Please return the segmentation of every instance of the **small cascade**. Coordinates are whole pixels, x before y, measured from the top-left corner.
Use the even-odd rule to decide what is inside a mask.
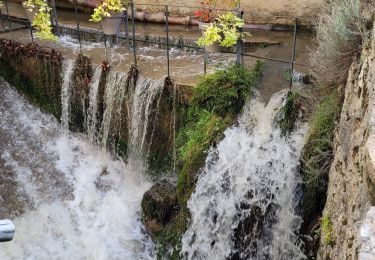
[[[97,118],[98,104],[98,94],[100,79],[102,71],[102,70],[101,66],[97,66],[95,69],[93,76],[90,83],[89,102],[89,107],[87,113],[87,119],[86,123],[87,129],[87,133],[90,141],[95,143],[97,140],[97,123],[98,116]]]
[[[128,75],[120,72],[115,71],[111,71],[107,78],[107,82],[105,92],[104,102],[105,106],[105,110],[103,116],[103,120],[101,126],[101,147],[107,147],[109,136],[111,129],[111,123],[122,116],[122,105],[125,95],[127,91],[128,81]]]
[[[4,189],[0,189],[1,216],[12,218],[16,226],[16,235],[11,243],[1,243],[0,259],[146,259],[154,259],[153,251],[154,245],[151,239],[144,230],[139,212],[143,194],[152,186],[143,176],[143,171],[113,157],[110,153],[98,148],[81,135],[70,133],[59,133],[60,126],[53,116],[45,114],[29,102],[14,89],[0,80],[0,133],[2,144],[0,148],[0,181],[6,184]]]
[[[282,260],[297,259],[303,259],[304,255],[300,249],[301,243],[297,235],[301,222],[300,217],[296,215],[295,209],[298,203],[297,192],[300,181],[298,173],[299,160],[307,127],[301,125],[287,138],[283,137],[278,125],[273,121],[278,110],[283,104],[286,93],[283,91],[274,95],[266,106],[258,97],[246,104],[238,125],[225,131],[225,137],[216,148],[211,150],[198,180],[195,191],[188,202],[188,206],[192,217],[190,225],[182,240],[182,251],[186,259],[278,259]]]
[[[153,80],[139,75],[134,91],[131,95],[131,105],[129,109],[130,113],[130,147],[133,152],[147,154],[150,146],[152,142],[154,126],[160,104],[161,96],[165,81],[165,77],[163,77],[158,80]],[[146,141],[148,141],[148,147],[146,147]],[[149,134],[151,138],[147,138]]]
[[[61,94],[61,103],[62,107],[61,122],[63,130],[67,132],[69,128],[70,110],[71,85],[72,76],[74,69],[74,60],[70,59],[68,59],[63,61],[62,79],[63,79]]]

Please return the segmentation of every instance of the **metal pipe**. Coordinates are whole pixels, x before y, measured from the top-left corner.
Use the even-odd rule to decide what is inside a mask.
[[[170,76],[170,65],[169,48],[169,25],[168,20],[169,12],[167,4],[165,7],[165,14],[166,30],[166,37],[167,55],[167,71],[168,79]]]
[[[289,90],[290,92],[293,84],[294,64],[295,58],[296,47],[297,29],[298,22],[298,18],[295,18],[294,30],[293,41],[292,55],[291,60],[291,73],[289,85]]]
[[[132,1],[131,5],[132,15],[132,32],[133,48],[133,52],[134,64],[134,68],[137,69],[137,64],[136,47],[135,30],[135,19],[133,13],[134,15],[134,4]]]

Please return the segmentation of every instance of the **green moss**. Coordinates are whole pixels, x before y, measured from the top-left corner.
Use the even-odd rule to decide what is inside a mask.
[[[28,96],[32,102],[36,103],[42,110],[53,114],[59,120],[61,116],[60,87],[60,76],[58,72],[60,67],[51,63],[47,60],[37,60],[32,58],[22,57],[14,57],[14,60],[10,61],[3,59],[0,60],[0,74],[5,80]],[[26,65],[34,64],[33,76],[25,75],[21,72],[17,70],[17,64],[28,64]]]
[[[324,244],[327,245],[331,245],[333,241],[332,240],[332,223],[329,215],[324,215],[322,219],[322,222],[321,227],[324,239]]]
[[[300,100],[301,98],[298,92],[289,91],[291,92],[288,92],[286,101],[284,106],[280,111],[278,117],[279,117],[278,121],[283,135],[286,135],[290,133],[294,128],[295,123],[300,113],[301,109],[301,102]]]
[[[183,163],[182,169],[178,177],[177,189],[180,204],[185,205],[193,190],[195,185],[196,175],[200,167],[201,167],[205,160],[208,150],[212,144],[216,143],[220,140],[225,129],[232,124],[234,118],[226,117],[224,118],[220,117],[213,113],[204,110],[195,113],[196,121],[194,121],[186,127],[184,133],[186,140],[185,144],[179,148],[179,156]]]
[[[115,150],[117,154],[121,157],[125,157],[127,154],[128,144],[126,140],[121,138],[118,138],[117,143],[116,141],[116,146]]]
[[[246,97],[250,92],[251,88],[258,83],[262,74],[264,63],[258,61],[252,71],[249,70],[243,66],[235,65],[224,70],[219,70],[213,74],[207,76],[199,82],[194,91],[193,97],[191,101],[192,105],[205,110],[221,115],[225,115],[229,113],[233,114],[237,114],[243,106]]]
[[[182,209],[176,217],[163,229],[157,234],[156,243],[156,251],[157,259],[166,259],[167,255],[167,259],[174,260],[180,259],[181,243],[181,239],[187,228],[189,219],[190,217],[187,209]]]
[[[333,144],[335,123],[340,113],[340,96],[338,90],[336,89],[325,98],[317,108],[310,123],[310,129],[308,133],[308,137],[302,155],[302,167],[301,172],[304,183],[304,195],[302,203],[303,217],[307,226],[312,221],[314,221],[319,218],[326,202],[326,196],[328,181],[328,175],[331,163],[333,159]]]

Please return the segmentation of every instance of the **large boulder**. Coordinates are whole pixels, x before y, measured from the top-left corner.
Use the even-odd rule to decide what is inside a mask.
[[[176,214],[178,211],[178,206],[176,192],[176,182],[168,179],[163,179],[154,185],[144,194],[141,205],[142,209],[143,221],[147,230],[153,237],[164,228]]]

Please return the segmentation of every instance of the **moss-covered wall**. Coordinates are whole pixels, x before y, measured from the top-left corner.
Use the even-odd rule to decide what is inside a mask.
[[[62,58],[60,53],[52,49],[45,49],[33,44],[23,45],[13,41],[0,39],[0,75],[11,84],[15,86],[29,97],[34,102],[40,106],[44,110],[53,114],[56,118],[60,119],[61,115],[61,82],[62,80],[60,75]]]
[[[59,120],[61,119],[61,89],[63,81],[61,74],[62,69],[62,55],[57,51],[30,44],[24,45],[11,40],[0,39],[0,76],[24,93],[34,102],[45,111],[51,113]],[[176,85],[170,79],[166,79],[160,98],[153,100],[150,110],[155,112],[149,115],[147,132],[144,150],[149,164],[149,173],[156,177],[171,171],[173,167],[173,151],[174,127],[179,128],[185,117],[186,111],[191,95],[191,87]],[[71,131],[86,133],[86,121],[88,116],[90,85],[93,75],[93,65],[89,57],[79,55],[76,59],[70,83],[70,112],[69,127]],[[132,101],[132,94],[138,80],[138,71],[132,67],[126,75],[126,92],[122,101],[116,102],[115,106],[121,106],[121,116],[117,116],[111,122],[107,145],[108,149],[126,159],[129,140],[129,127],[130,113],[129,108]],[[98,103],[96,133],[95,139],[100,140],[103,116],[106,108],[105,99],[108,76],[111,69],[109,64],[103,61],[99,84],[97,100]],[[176,107],[176,121],[174,117],[174,107]]]

